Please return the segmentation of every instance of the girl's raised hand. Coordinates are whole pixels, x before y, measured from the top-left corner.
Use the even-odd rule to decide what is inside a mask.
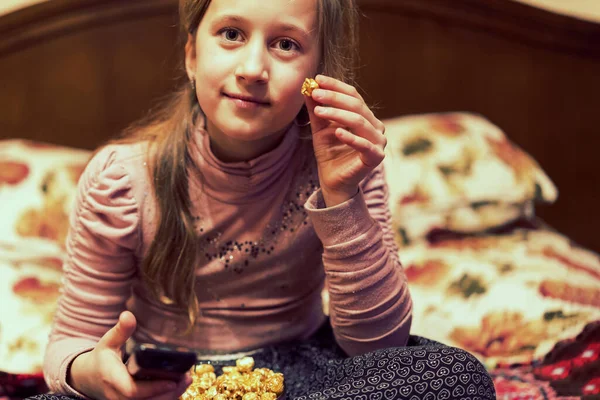
[[[192,381],[190,374],[184,376],[180,382],[162,381],[135,381],[130,375],[122,361],[122,349],[135,330],[136,326],[136,320],[132,313],[126,311],[121,314],[118,323],[104,335],[92,351],[80,355],[73,361],[69,373],[69,382],[73,388],[93,399],[109,399],[113,400],[130,399],[143,399],[174,400],[183,394]]]
[[[320,88],[313,90],[312,96],[305,99],[310,118],[315,156],[317,160],[320,184],[326,205],[330,207],[341,203],[353,197],[358,191],[359,183],[376,167],[383,161],[385,148],[387,141],[384,135],[385,125],[376,118],[356,89],[352,86],[330,77],[319,75],[315,78]]]

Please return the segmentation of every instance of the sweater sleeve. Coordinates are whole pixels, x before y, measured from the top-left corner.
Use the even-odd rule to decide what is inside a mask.
[[[398,251],[394,239],[388,202],[388,192],[382,163],[361,183],[359,193],[347,202],[326,209],[320,189],[308,199],[305,206],[318,236],[323,244],[323,260],[329,294],[329,312],[332,326],[338,344],[351,356],[361,354],[383,348],[403,346],[407,344],[412,318],[412,303],[405,275],[397,255]]]
[[[50,391],[85,397],[67,384],[66,380],[69,366],[77,356],[92,349],[103,335],[117,322],[119,315],[125,308],[125,304],[130,295],[132,281],[136,271],[135,254],[138,244],[138,208],[129,176],[121,163],[117,162],[117,152],[114,146],[103,149],[93,157],[79,181],[78,193],[70,219],[70,228],[67,240],[67,256],[63,269],[63,288],[54,319],[44,359],[44,376]]]

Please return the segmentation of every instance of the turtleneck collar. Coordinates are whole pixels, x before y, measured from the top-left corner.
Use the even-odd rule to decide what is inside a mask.
[[[285,171],[298,147],[299,139],[299,128],[293,123],[290,128],[286,131],[280,144],[274,149],[249,161],[227,163],[218,159],[211,150],[209,135],[205,129],[197,128],[194,134],[190,153],[199,171],[198,179],[191,179],[194,183],[201,186],[201,190],[210,196],[221,201],[229,203],[246,203],[255,201],[268,191],[269,187],[276,183]]]

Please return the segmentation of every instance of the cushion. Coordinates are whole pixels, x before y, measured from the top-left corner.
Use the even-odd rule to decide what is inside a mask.
[[[595,253],[577,246],[564,236],[540,224],[537,228],[516,228],[500,234],[492,234],[440,237],[435,241],[419,241],[403,248],[400,253],[414,303],[412,333],[424,336],[465,349],[478,357],[490,368],[531,363],[542,360],[560,341],[574,339],[589,325],[600,320],[600,257]]]
[[[0,220],[4,222],[0,226],[0,241],[11,242],[32,238],[38,241],[41,247],[64,246],[69,224],[68,217],[77,188],[77,182],[91,154],[87,151],[54,146],[46,144],[19,140],[0,141],[0,202],[3,206],[0,210]]]
[[[465,113],[418,115],[385,120],[387,141],[385,164],[390,194],[389,202],[394,224],[403,244],[425,236],[434,230],[449,230],[461,232],[476,232],[505,224],[524,216],[533,216],[535,202],[551,203],[557,199],[557,189],[535,160],[509,140],[502,130],[481,116]]]
[[[0,205],[0,222],[0,302],[2,309],[0,316],[0,393],[14,397],[24,397],[44,390],[42,371],[43,358],[61,285],[62,265],[65,255],[65,238],[68,230],[70,210],[76,193],[78,180],[91,154],[91,152],[20,140],[0,140]]]
[[[63,255],[57,252],[53,255],[35,256],[36,248],[30,245],[14,246],[1,245],[0,250],[0,302],[3,308],[0,318],[0,371],[9,372],[15,374],[40,374],[42,370],[43,355],[48,338],[61,284]]]

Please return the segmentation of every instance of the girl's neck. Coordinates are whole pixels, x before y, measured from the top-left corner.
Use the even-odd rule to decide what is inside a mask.
[[[208,122],[205,127],[210,138],[210,149],[216,158],[225,163],[231,163],[249,161],[269,152],[276,148],[281,142],[289,127],[267,136],[261,138],[257,140],[253,140],[245,141],[233,139],[222,133]]]

